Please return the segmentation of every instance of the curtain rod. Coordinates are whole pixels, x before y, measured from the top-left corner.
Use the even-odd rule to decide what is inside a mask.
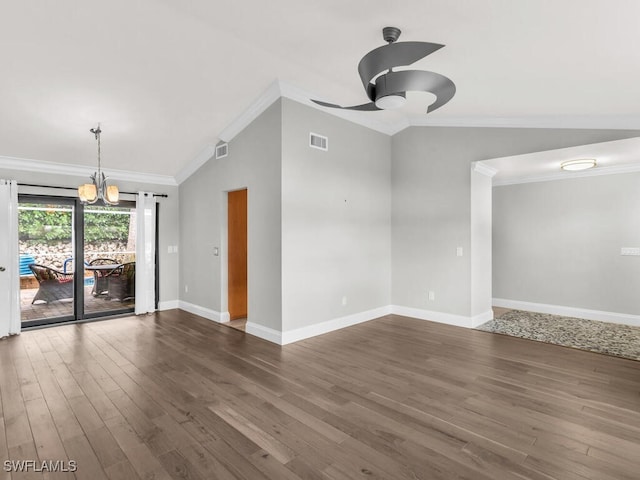
[[[36,187],[56,189],[69,190],[77,190],[77,188],[46,185],[32,184],[22,183],[18,183],[18,185],[30,187]],[[153,196],[156,197],[168,198],[168,194],[163,194],[153,193]],[[137,192],[119,192],[122,194],[137,195]]]

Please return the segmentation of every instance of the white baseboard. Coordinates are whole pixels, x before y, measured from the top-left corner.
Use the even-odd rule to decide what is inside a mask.
[[[173,301],[169,301],[159,302],[158,306],[158,310],[161,311],[169,310],[174,309],[178,309],[179,307],[179,300],[171,300]]]
[[[515,309],[557,315],[622,324],[636,326],[640,326],[640,315],[635,315],[602,311],[573,307],[544,304],[513,300],[494,298],[493,305],[498,307]]]
[[[487,313],[476,317],[470,317],[461,315],[432,311],[405,306],[391,305],[391,313],[404,316],[441,323],[468,328],[474,328],[474,321],[481,321],[479,317],[483,317]]]
[[[180,300],[178,309],[179,308],[188,312],[202,317],[216,322],[221,323],[221,318],[222,314],[220,312],[193,304]]]
[[[248,321],[245,330],[249,334],[279,345],[285,345],[365,322],[391,314],[395,314],[424,320],[428,320],[466,328],[474,328],[492,319],[493,311],[487,311],[482,314],[471,317],[393,305],[376,308],[362,312],[283,332]],[[179,308],[189,312],[220,323],[229,322],[229,312],[219,312],[179,300]]]
[[[491,308],[490,310],[478,315],[471,317],[471,328],[475,328],[489,321],[493,320],[494,316],[493,310]]]
[[[386,306],[330,320],[316,324],[287,331],[282,333],[282,345],[284,345],[320,335],[368,321],[390,314],[391,311],[389,306]]]
[[[246,333],[263,339],[276,344],[282,345],[282,334],[280,331],[254,323],[247,321],[245,328]]]

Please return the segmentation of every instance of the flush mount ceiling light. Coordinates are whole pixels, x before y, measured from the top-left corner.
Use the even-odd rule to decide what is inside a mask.
[[[428,107],[427,113],[431,112],[447,103],[454,95],[456,91],[455,85],[449,78],[434,72],[415,70],[394,71],[393,68],[410,65],[438,50],[445,45],[425,42],[396,42],[401,34],[401,30],[395,27],[384,27],[383,32],[383,38],[389,44],[373,50],[363,57],[358,66],[358,70],[362,83],[371,102],[360,105],[345,107],[317,100],[311,100],[317,104],[325,107],[364,111],[374,111],[401,107],[406,103],[406,91],[421,91],[433,93],[437,100]]]
[[[563,162],[560,166],[562,170],[571,171],[576,171],[585,170],[596,166],[596,159],[578,159],[580,160],[575,160]]]
[[[94,204],[100,200],[107,205],[117,205],[119,201],[119,191],[117,186],[113,185],[107,185],[107,178],[101,170],[101,150],[100,137],[101,131],[99,123],[96,129],[89,129],[94,135],[97,142],[98,170],[94,174],[90,176],[92,183],[84,184],[78,187],[78,194],[80,201],[84,204]]]

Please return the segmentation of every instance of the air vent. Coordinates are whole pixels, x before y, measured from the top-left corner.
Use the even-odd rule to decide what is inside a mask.
[[[218,159],[226,157],[228,154],[228,143],[224,143],[217,146],[216,147],[215,154],[215,158]]]
[[[328,138],[314,133],[310,133],[309,140],[309,145],[310,147],[326,151],[328,150]]]

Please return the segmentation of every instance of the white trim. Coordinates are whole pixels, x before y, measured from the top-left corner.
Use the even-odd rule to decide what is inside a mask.
[[[214,157],[215,153],[215,146],[208,144],[186,165],[179,171],[175,178],[177,184],[181,184],[183,182],[199,169],[203,165],[209,160]]]
[[[554,173],[543,175],[511,178],[502,180],[494,180],[492,186],[502,186],[518,184],[563,180],[569,180],[577,178],[626,173],[640,172],[640,163],[634,163],[636,164],[621,165],[605,167],[598,167],[587,170],[574,172],[560,171]]]
[[[61,163],[19,158],[14,157],[0,156],[0,168],[12,169],[14,170],[55,174],[69,176],[87,177],[95,173],[96,168],[91,166]],[[164,185],[177,186],[176,180],[170,176],[105,168],[104,170],[105,176],[112,180],[139,182],[157,185]]]
[[[219,323],[221,323],[221,313],[214,310],[203,307],[180,300],[179,303],[179,308],[188,312]]]
[[[561,129],[610,129],[633,130],[640,129],[640,116],[636,115],[623,116],[605,116],[581,115],[573,116],[569,115],[518,117],[482,117],[460,116],[449,116],[443,115],[433,115],[413,116],[408,119],[409,126],[465,127],[506,128],[538,128]]]
[[[410,307],[391,305],[391,313],[393,314],[410,317],[418,319],[432,321],[467,328],[473,328],[474,322],[478,322],[486,313],[475,317],[471,317],[441,312],[432,311]]]
[[[495,176],[498,172],[498,169],[492,167],[486,164],[481,161],[476,161],[472,163],[473,171],[491,178]]]
[[[344,119],[385,134],[392,135],[408,127],[409,123],[404,120],[392,123],[380,121],[370,114],[372,112],[360,112],[323,107],[311,101],[311,99],[320,99],[321,96],[302,89],[277,78],[272,84],[226,127],[218,135],[219,139],[225,142],[229,142],[250,124],[270,106],[280,98],[287,98],[307,106]]]
[[[391,310],[389,306],[385,306],[374,309],[330,320],[312,325],[283,332],[281,340],[283,345],[324,334],[330,332],[372,320],[390,314]]]
[[[640,326],[640,315],[635,315],[586,309],[577,307],[573,307],[545,304],[497,298],[493,298],[493,305],[498,307],[515,309],[534,312],[565,316],[613,323],[617,323],[635,326]]]
[[[239,115],[226,127],[222,130],[218,136],[223,142],[229,142],[237,135],[241,132],[269,107],[281,97],[279,80],[276,80],[255,100]]]
[[[363,112],[324,107],[311,101],[311,99],[323,100],[323,96],[303,89],[285,81],[277,80],[281,96],[292,100],[310,107],[352,122],[371,129],[391,136],[409,126],[404,120],[397,122],[385,122],[376,117],[375,112]],[[363,90],[363,98],[367,98],[366,97]],[[335,99],[329,99],[330,102],[335,101]]]
[[[282,333],[276,330],[248,321],[246,324],[245,329],[246,333],[263,339],[276,344],[282,345]]]
[[[180,301],[178,300],[170,300],[172,301],[167,301],[159,302],[158,305],[158,311],[162,311],[181,308],[180,307]]]
[[[471,317],[393,305],[389,305],[326,321],[320,323],[283,332],[250,321],[246,323],[245,332],[249,334],[279,345],[286,345],[376,319],[390,314],[394,314],[424,320],[432,321],[467,328],[474,328],[488,321],[493,319],[493,310]],[[219,312],[185,302],[179,300],[179,308],[186,311],[220,323],[229,322],[229,312]]]
[[[494,313],[492,309],[481,314],[471,317],[471,328],[476,328],[481,325],[489,321],[493,320],[494,316]]]

